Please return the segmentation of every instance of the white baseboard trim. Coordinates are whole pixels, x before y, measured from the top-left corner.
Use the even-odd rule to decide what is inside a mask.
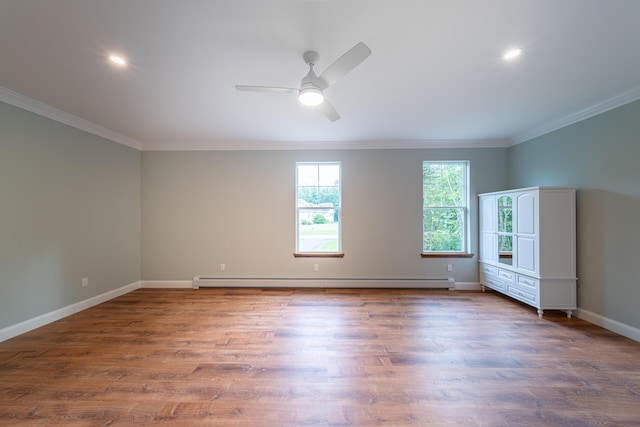
[[[0,342],[4,341],[63,318],[130,292],[140,288],[141,282],[138,281],[93,297],[41,315],[7,327],[0,330]]]
[[[303,288],[389,288],[434,289],[454,289],[456,284],[453,278],[447,279],[400,279],[350,278],[228,278],[200,277],[196,276],[192,282],[194,290],[202,287],[228,287],[232,288],[237,287],[290,288],[288,287]]]
[[[233,281],[226,286],[233,287],[258,287],[260,286],[287,287],[291,286],[291,279],[276,279],[266,282],[262,279],[253,281],[249,281],[249,279],[229,279]],[[158,289],[182,289],[194,287],[193,281],[141,281],[141,288]],[[477,291],[481,290],[481,286],[479,282],[455,282],[455,290],[468,291]],[[367,287],[392,287],[389,281],[380,281],[375,284],[376,280],[370,279]],[[305,281],[301,280],[300,287],[320,287],[316,279],[312,282],[301,283]],[[362,281],[354,282],[349,283],[355,287],[363,287]],[[414,281],[409,284],[404,283],[405,287],[418,287]],[[403,283],[399,283],[396,280],[393,287],[401,287]],[[341,285],[346,285],[343,280]],[[335,283],[332,287],[336,287]]]
[[[477,291],[481,290],[481,286],[479,282],[456,282],[455,285],[455,290],[466,291]]]
[[[156,280],[154,281],[141,281],[141,288],[162,289],[174,289],[192,288],[192,280],[182,281],[160,281]]]
[[[631,339],[640,342],[640,329],[634,327],[589,311],[584,309],[579,308],[577,311],[576,316],[582,319]]]

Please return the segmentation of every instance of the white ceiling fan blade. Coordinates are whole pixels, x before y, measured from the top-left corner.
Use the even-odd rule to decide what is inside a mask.
[[[317,108],[331,121],[335,121],[340,119],[340,116],[333,106],[325,99],[323,102],[316,107]]]
[[[254,86],[241,85],[236,85],[235,88],[240,91],[257,92],[285,93],[298,93],[299,91],[298,89],[281,87]]]
[[[320,75],[320,79],[324,80],[328,86],[330,86],[343,77],[357,66],[369,56],[372,52],[368,46],[362,42],[359,42],[352,48],[338,59],[331,65]]]

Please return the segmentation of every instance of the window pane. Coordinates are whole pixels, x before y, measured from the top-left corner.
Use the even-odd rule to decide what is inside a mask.
[[[463,246],[464,224],[463,209],[459,208],[453,209],[425,209],[424,214],[424,227],[423,252],[436,252],[463,251]]]
[[[318,187],[298,187],[298,194],[297,207],[317,206],[319,198],[318,195]]]
[[[437,162],[423,161],[423,252],[464,252],[466,248],[466,230],[468,202],[467,187],[467,173],[468,163],[464,161],[445,161]]]
[[[297,174],[297,182],[298,186],[318,186],[318,173],[319,165],[298,164]]]
[[[341,249],[340,238],[340,206],[341,202],[340,163],[297,163],[297,222],[296,251],[304,253],[325,252],[339,253]]]
[[[298,239],[298,252],[339,252],[339,211],[335,209],[299,209]]]
[[[425,162],[423,166],[423,174],[424,192],[423,199],[425,207],[464,206],[465,202],[464,173],[463,164],[455,163],[431,163]]]
[[[340,184],[340,169],[339,165],[335,164],[330,164],[326,165],[319,165],[319,176],[318,185],[323,186],[336,186]]]
[[[340,205],[340,191],[339,187],[318,187],[318,206],[337,207]]]

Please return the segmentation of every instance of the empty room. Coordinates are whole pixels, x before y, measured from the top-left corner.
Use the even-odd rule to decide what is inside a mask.
[[[636,252],[640,236],[640,27],[639,0],[430,0],[420,1],[236,0],[0,0],[0,426],[218,425],[223,426],[640,426],[640,287]]]

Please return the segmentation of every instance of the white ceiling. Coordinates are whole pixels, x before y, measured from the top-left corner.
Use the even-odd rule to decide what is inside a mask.
[[[640,0],[368,0],[358,1],[304,0],[293,1],[201,0],[0,0],[0,86],[4,100],[35,100],[40,107],[81,118],[141,149],[207,149],[339,146],[374,146],[378,147],[508,145],[640,97]],[[374,51],[368,59],[324,93],[343,118],[331,123],[320,113],[298,103],[295,95],[238,92],[235,84],[297,87],[308,70],[301,56],[306,49],[320,52],[319,73],[360,40]],[[105,56],[116,51],[130,60],[128,68],[119,69],[109,64]],[[520,45],[524,55],[509,64],[502,59],[505,49]]]

